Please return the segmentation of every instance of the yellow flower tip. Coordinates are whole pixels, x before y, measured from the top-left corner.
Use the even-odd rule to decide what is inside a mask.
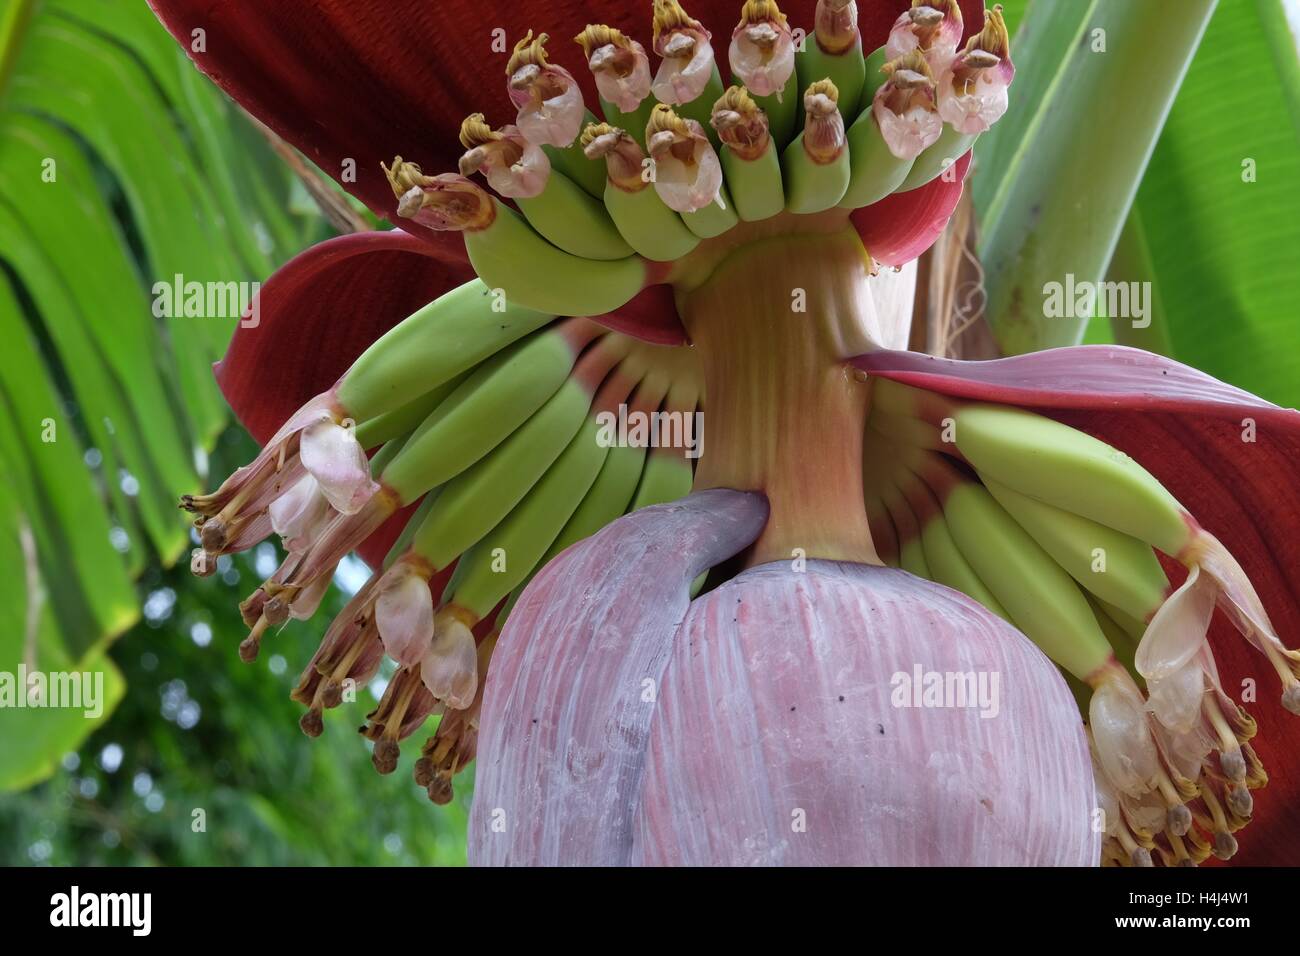
[[[588,158],[599,158],[607,153],[618,140],[627,135],[623,130],[610,124],[602,122],[603,123],[590,123],[584,128],[579,141]],[[600,151],[594,157],[591,152],[594,143],[600,145]],[[606,137],[614,137],[614,141],[608,141]],[[601,145],[606,142],[611,144],[607,147]]]
[[[548,34],[543,33],[534,37],[533,31],[529,30],[523,38],[517,42],[507,64],[506,71],[507,76],[512,76],[521,69],[528,66],[536,66],[539,70],[544,69],[548,66],[548,61],[545,46],[549,39]]]
[[[485,115],[481,113],[473,113],[466,117],[461,126],[459,137],[462,146],[467,150],[501,140],[503,135],[494,131],[486,121]]]
[[[689,139],[692,135],[689,127],[685,121],[668,105],[660,103],[653,108],[648,122],[646,134],[648,140],[658,134],[670,131],[675,136]]]
[[[395,197],[399,199],[413,188],[422,186],[431,178],[424,175],[421,168],[418,164],[405,162],[400,155],[395,157],[391,166],[380,164],[387,177]]]
[[[653,13],[653,40],[657,47],[661,34],[664,32],[681,29],[692,29],[707,33],[703,26],[700,22],[689,16],[677,0],[654,0]]]
[[[774,0],[746,0],[742,8],[739,26],[744,26],[762,23],[776,23],[783,27],[788,25],[787,17],[783,14]]]
[[[718,98],[712,109],[712,115],[716,117],[720,112],[725,111],[739,114],[741,118],[747,120],[755,116],[761,110],[744,86],[732,85]]]
[[[806,108],[811,109],[810,103],[819,97],[824,97],[830,100],[832,105],[838,106],[839,90],[830,78],[824,78],[809,85],[804,98]]]
[[[1009,35],[1004,19],[1002,4],[997,4],[990,10],[986,10],[983,29],[968,40],[964,53],[967,59],[978,52],[989,54],[1000,60],[1009,56]],[[997,60],[986,64],[971,64],[989,66],[996,65]]]
[[[618,48],[628,50],[632,49],[630,39],[619,30],[602,24],[593,24],[588,26],[579,34],[573,40],[582,47],[587,60],[597,49],[611,44]]]

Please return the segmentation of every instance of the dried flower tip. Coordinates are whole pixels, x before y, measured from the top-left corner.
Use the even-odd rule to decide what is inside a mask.
[[[209,552],[219,553],[223,551],[227,542],[227,525],[218,515],[206,519],[199,528],[200,543],[204,549]]]
[[[512,86],[516,74],[528,67],[532,67],[540,71],[549,65],[545,45],[549,38],[547,34],[543,33],[534,37],[533,30],[528,30],[525,36],[517,42],[507,63],[506,74],[512,78]]]
[[[963,18],[958,0],[914,0],[913,6],[896,20],[886,42],[886,59],[892,60],[917,50],[926,56],[935,75],[940,74],[949,67],[957,53],[957,46],[964,31]]]
[[[573,39],[582,47],[586,56],[589,60],[596,51],[605,46],[613,46],[623,50],[631,50],[634,42],[618,29],[602,24],[590,24]]]
[[[1192,826],[1192,814],[1186,805],[1180,803],[1169,808],[1167,812],[1167,826],[1170,832],[1179,837],[1186,835]]]
[[[992,66],[1009,56],[1009,34],[1004,20],[1002,4],[997,4],[990,10],[985,10],[983,29],[969,39],[965,48],[966,55],[981,53],[994,58],[994,62],[985,65]]]
[[[935,8],[923,4],[912,7],[907,13],[908,17],[914,26],[924,28],[932,28],[936,26],[942,21],[944,14]]]
[[[1224,800],[1229,810],[1237,816],[1247,820],[1253,813],[1253,797],[1246,786],[1238,783],[1229,785],[1226,789]]]
[[[811,115],[822,116],[838,110],[839,90],[829,77],[815,82],[810,85],[804,95],[804,102],[805,110]]]
[[[810,85],[804,96],[806,120],[802,143],[805,152],[812,161],[819,164],[831,163],[841,156],[848,146],[842,117],[838,109],[839,90],[830,79],[823,79]]]
[[[627,136],[626,132],[619,128],[606,123],[590,123],[584,129],[579,140],[586,157],[593,160],[604,158],[609,155],[623,138]]]
[[[314,708],[309,710],[300,718],[299,725],[304,734],[312,738],[317,738],[321,736],[323,732],[323,718],[320,710]]]
[[[659,103],[652,112],[647,128],[647,142],[651,156],[655,162],[655,190],[667,206],[678,212],[696,211],[715,201],[720,203],[723,178],[720,162],[701,125],[697,121],[681,119],[669,106]]]
[[[450,803],[454,795],[451,778],[438,775],[430,782],[427,788],[427,793],[430,801],[436,805],[444,806]]]
[[[677,0],[653,0],[653,18],[652,25],[654,45],[658,51],[662,34],[677,30],[688,30],[707,32],[701,23],[688,15]]]
[[[474,113],[463,121],[460,132],[460,141],[467,150],[459,160],[459,173],[466,178],[481,170],[489,183],[500,195],[512,198],[533,198],[544,190],[550,177],[551,165],[549,158],[540,146],[528,142],[516,126],[508,126],[494,131],[486,122],[482,113]]]
[[[398,215],[439,231],[476,231],[486,228],[494,221],[496,213],[493,201],[486,192],[464,177],[456,174],[443,174],[434,177],[424,176],[416,164],[404,163],[398,156],[392,168],[384,167],[395,195],[399,198]],[[406,187],[407,181],[415,184]]]
[[[769,122],[766,114],[757,104],[743,86],[733,86],[727,89],[714,105],[710,121],[722,141],[739,157],[746,160],[753,160],[762,155],[769,142]]]
[[[881,133],[893,155],[901,159],[914,158],[938,140],[942,132],[943,122],[937,111],[933,75],[925,58],[918,50],[914,50],[885,64],[881,69],[889,78],[876,92],[872,109]]]
[[[416,784],[423,788],[427,788],[433,780],[435,775],[435,769],[434,762],[429,756],[423,756],[416,761],[414,768],[414,779]]]
[[[640,43],[632,40],[616,29],[603,25],[589,25],[574,39],[583,49],[601,97],[625,113],[634,112],[651,91],[651,76],[648,56]]]
[[[607,123],[592,123],[585,128],[580,140],[585,156],[593,161],[604,160],[610,183],[626,192],[639,192],[650,186],[643,175],[644,151],[632,136],[622,129]]]
[[[290,600],[286,600],[283,594],[278,594],[267,601],[263,609],[263,615],[269,626],[278,626],[286,622],[290,616]]]
[[[654,50],[663,58],[652,84],[653,93],[661,103],[673,105],[688,103],[699,97],[713,77],[715,66],[710,33],[699,22],[688,16],[675,0],[654,0]]]
[[[376,741],[372,755],[372,763],[377,771],[381,774],[387,775],[395,771],[400,757],[400,746],[392,738],[383,737]]]
[[[967,135],[975,135],[985,131],[1006,113],[1008,102],[1008,87],[1014,76],[1014,67],[1009,60],[1009,41],[1000,6],[991,11],[986,11],[984,30],[969,39],[964,51],[953,60],[950,67],[941,75],[938,85],[938,106],[941,117],[958,131]]]
[[[1214,832],[1213,841],[1213,853],[1216,858],[1226,861],[1232,858],[1238,850],[1238,842],[1234,836],[1225,830]]]
[[[201,548],[194,548],[191,554],[191,573],[198,577],[207,577],[216,572],[216,556]]]
[[[795,68],[795,54],[793,37],[786,18],[773,0],[747,0],[741,12],[741,19],[733,33],[729,49],[729,59],[733,72],[756,96],[776,95],[779,99]]]

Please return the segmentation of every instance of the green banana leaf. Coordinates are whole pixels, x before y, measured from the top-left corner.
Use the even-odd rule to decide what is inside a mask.
[[[253,125],[198,72],[139,0],[7,0],[0,12],[0,337],[0,509],[0,680],[20,669],[96,673],[103,679],[103,712],[88,717],[82,708],[0,708],[0,790],[22,788],[42,779],[106,717],[125,691],[122,676],[106,655],[108,644],[141,616],[136,578],[149,567],[174,565],[187,551],[190,529],[173,503],[179,493],[204,484],[207,453],[229,420],[209,366],[220,355],[239,316],[194,318],[155,309],[154,283],[259,281],[300,248],[320,220],[290,210],[292,180]]]
[[[1006,5],[1018,69],[1008,116],[979,142],[972,194],[981,226],[980,254],[988,272],[990,322],[1005,352],[1087,341],[1115,341],[1159,351],[1284,405],[1300,405],[1300,381],[1293,352],[1283,344],[1300,294],[1300,271],[1295,266],[1300,240],[1300,61],[1282,0],[1220,0],[1197,43],[1195,21],[1211,4],[1167,0],[1022,0]],[[1072,320],[1042,315],[1043,285],[1069,273],[1079,280],[1141,282],[1146,315],[1106,317],[1101,311]],[[1152,144],[1131,136],[1117,144],[1113,132],[1122,118],[1145,107]],[[1103,84],[1133,75],[1109,97],[1087,103],[1079,94],[1090,83]],[[1152,105],[1152,89],[1178,89],[1165,117]],[[1094,29],[1108,27],[1105,52],[1093,52]],[[1123,42],[1123,29],[1145,31],[1137,43]]]

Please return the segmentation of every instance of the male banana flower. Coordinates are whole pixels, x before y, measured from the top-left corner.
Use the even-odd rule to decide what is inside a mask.
[[[259,327],[238,330],[216,375],[231,405],[265,451],[212,494],[184,499],[200,530],[194,569],[278,532],[286,561],[244,604],[247,660],[283,621],[311,615],[342,556],[357,548],[375,572],[332,625],[295,691],[308,735],[320,734],[348,684],[373,677],[386,652],[400,667],[364,729],[381,773],[396,768],[404,739],[438,716],[413,772],[435,803],[450,799],[453,776],[478,757],[470,859],[486,863],[1194,864],[1211,858],[1294,863],[1300,801],[1287,712],[1300,713],[1300,656],[1285,645],[1299,627],[1300,417],[1169,360],[1118,347],[1071,348],[978,364],[906,353],[917,257],[938,238],[958,202],[975,138],[1005,113],[1014,69],[1003,15],[975,0],[641,0],[586,7],[562,2],[382,0],[150,0],[202,70],[399,230],[338,237],[298,256],[264,285]]]

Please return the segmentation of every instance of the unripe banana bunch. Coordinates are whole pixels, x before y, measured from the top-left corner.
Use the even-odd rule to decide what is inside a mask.
[[[963,592],[1018,627],[1070,677],[1089,726],[1107,834],[1105,861],[1149,866],[1154,852],[1167,865],[1191,865],[1212,855],[1225,860],[1237,850],[1233,833],[1250,821],[1253,791],[1268,781],[1250,742],[1257,728],[1250,716],[1223,690],[1207,637],[1212,614],[1217,607],[1268,660],[1282,681],[1284,708],[1300,713],[1300,654],[1283,646],[1246,575],[1233,558],[1155,478],[1132,459],[1085,433],[1050,418],[1013,407],[960,401],[884,379],[875,379],[864,453],[866,510],[885,562]],[[1156,552],[1187,569],[1181,585],[1172,587]]]
[[[308,708],[300,724],[311,737],[323,732],[323,712],[342,703],[345,689],[368,683],[388,655],[400,668],[362,732],[374,742],[373,761],[382,773],[396,768],[400,742],[435,714],[444,717],[417,770],[417,777],[437,802],[451,797],[450,777],[472,759],[479,689],[510,600],[545,561],[628,511],[689,494],[700,440],[696,415],[702,400],[697,358],[691,349],[647,344],[582,318],[561,318],[520,308],[475,279],[415,313],[366,351],[331,390],[303,406],[251,464],[239,470],[212,496],[186,498],[203,544],[194,557],[195,569],[208,569],[219,554],[250,548],[276,532],[288,551],[280,567],[240,607],[250,631],[239,650],[244,660],[254,660],[269,629],[313,615],[340,559],[396,514],[407,522],[388,556],[332,624],[292,696]]]
[[[783,229],[802,215],[848,219],[850,211],[940,175],[950,143],[913,134],[944,126],[938,113],[981,76],[1004,88],[1011,70],[998,11],[959,55],[960,9],[954,1],[899,17],[886,47],[864,58],[853,2],[821,0],[802,49],[775,0],[745,0],[728,50],[734,85],[725,89],[707,29],[675,0],[655,0],[651,48],[661,61],[653,76],[645,46],[611,26],[591,25],[575,38],[596,81],[603,119],[588,110],[572,73],[549,59],[547,35],[528,33],[515,47],[505,71],[516,121],[496,129],[475,112],[461,126],[459,169],[433,176],[398,156],[386,169],[400,216],[437,230],[459,230],[478,278],[417,311],[369,348],[337,383],[293,415],[254,460],[210,495],[185,498],[200,534],[191,564],[197,574],[212,573],[217,557],[279,534],[288,552],[281,566],[240,606],[249,631],[240,656],[253,661],[268,631],[314,614],[341,559],[391,521],[404,523],[390,554],[331,627],[293,694],[307,709],[301,727],[311,736],[323,732],[323,715],[391,656],[400,668],[364,729],[381,773],[395,769],[401,742],[435,714],[443,718],[417,766],[417,779],[436,802],[450,797],[452,775],[473,756],[481,684],[500,625],[536,569],[628,511],[687,495],[700,449],[695,416],[703,401],[700,371],[691,348],[646,345],[593,321],[624,306],[646,288],[684,275],[696,254],[709,263],[752,222],[757,233]],[[672,440],[636,432],[644,420],[677,436]]]
[[[1000,7],[987,12],[984,27],[957,50],[964,27],[958,0],[914,5],[895,25],[885,46],[864,56],[854,2],[821,0],[800,45],[776,0],[745,0],[727,52],[734,85],[724,91],[708,30],[675,0],[655,0],[652,47],[662,62],[652,78],[645,46],[615,28],[593,23],[575,38],[599,89],[603,122],[588,111],[571,72],[549,61],[546,33],[521,39],[507,65],[510,98],[518,110],[517,123],[493,130],[477,112],[462,124],[460,170],[432,176],[398,156],[386,169],[401,215],[436,230],[460,231],[477,275],[521,306],[556,315],[598,316],[619,309],[649,285],[667,282],[700,243],[781,214],[846,216],[897,191],[917,189],[944,173],[1004,111],[1013,69]],[[467,177],[481,173],[496,196]]]

